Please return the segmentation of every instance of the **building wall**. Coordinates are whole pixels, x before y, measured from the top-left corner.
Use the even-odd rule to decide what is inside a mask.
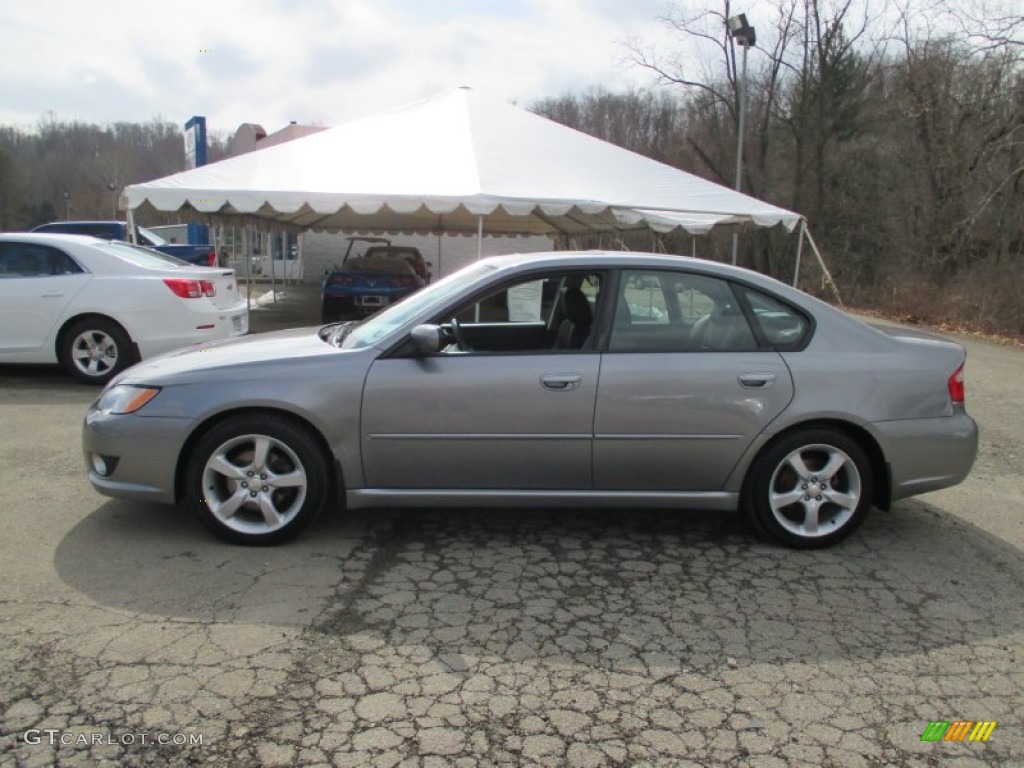
[[[418,248],[426,261],[432,262],[431,271],[435,279],[445,276],[476,260],[478,247],[476,237],[458,236],[409,236],[396,235],[387,237],[394,245],[406,245]],[[340,266],[349,242],[344,234],[307,232],[300,236],[300,248],[304,282],[318,283],[322,280],[324,272],[335,266]],[[550,238],[542,236],[522,237],[484,237],[481,256],[501,255],[524,252],[552,251],[553,242]],[[352,252],[359,253],[363,248],[357,243]]]

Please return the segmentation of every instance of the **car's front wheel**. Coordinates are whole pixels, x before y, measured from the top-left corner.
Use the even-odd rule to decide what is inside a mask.
[[[293,538],[315,520],[325,503],[329,479],[329,464],[317,440],[307,428],[292,420],[276,414],[246,414],[233,417],[214,426],[197,441],[188,460],[185,499],[204,525],[216,535],[231,542],[252,545],[277,544]]]
[[[130,338],[123,328],[114,321],[101,317],[78,320],[63,334],[58,357],[62,365],[72,376],[86,383],[103,385],[134,361]]]
[[[796,548],[817,548],[829,546],[847,537],[862,523],[871,505],[873,482],[870,461],[861,446],[846,434],[832,429],[821,428],[803,430],[789,435],[768,447],[752,464],[746,479],[741,499],[742,508],[755,527],[777,541]]]

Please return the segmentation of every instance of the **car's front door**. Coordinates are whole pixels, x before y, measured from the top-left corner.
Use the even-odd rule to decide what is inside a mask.
[[[617,308],[602,368],[595,412],[594,483],[597,490],[641,490],[718,491],[750,442],[790,403],[793,393],[792,379],[784,362],[776,351],[760,349],[730,287],[724,281],[684,272],[641,270],[624,272],[618,288]]]
[[[594,311],[597,276],[589,276],[590,296],[576,310],[576,323],[565,319],[567,290],[578,300],[583,291],[566,283],[565,275],[550,275],[510,286],[470,306],[454,308],[448,317],[463,317],[461,335],[470,351],[453,344],[435,356],[398,356],[377,360],[370,369],[364,389],[361,429],[364,478],[368,488],[556,490],[590,490],[594,407],[601,355],[589,349],[589,320],[581,316]]]
[[[86,284],[90,278],[73,260],[60,250],[41,244],[6,241],[0,243],[0,353],[23,353],[40,349],[49,337],[56,323],[72,299]]]

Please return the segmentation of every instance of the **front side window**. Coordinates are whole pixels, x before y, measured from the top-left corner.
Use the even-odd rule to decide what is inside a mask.
[[[64,252],[49,246],[32,243],[2,242],[0,246],[0,279],[8,278],[45,277],[83,273],[82,268]]]
[[[609,345],[610,352],[660,352],[743,351],[757,349],[757,342],[729,284],[725,280],[684,272],[640,269],[622,271]]]
[[[572,351],[592,349],[595,337],[595,321],[603,278],[602,274],[577,271],[559,271],[522,278],[448,310],[435,320],[444,330],[451,343],[443,350],[444,354]]]

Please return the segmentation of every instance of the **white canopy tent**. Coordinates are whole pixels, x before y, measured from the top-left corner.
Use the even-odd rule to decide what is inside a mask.
[[[579,132],[509,104],[484,98],[463,87],[444,95],[364,118],[309,136],[124,189],[128,208],[248,215],[303,229],[436,232],[439,217],[446,232],[477,233],[481,215],[487,234],[573,234],[630,229],[642,224],[664,232],[680,226],[699,235],[718,223],[749,222],[761,227],[781,224],[792,231],[800,216]]]
[[[127,186],[123,199],[130,217],[138,210],[176,211],[185,218],[260,221],[265,225],[294,230],[493,235],[545,234],[553,237],[622,232],[645,228],[664,233],[679,229],[702,235],[718,224],[795,227],[802,222],[801,216],[574,130],[507,103],[486,99],[466,87],[448,93],[361,119],[302,138],[145,183]]]

